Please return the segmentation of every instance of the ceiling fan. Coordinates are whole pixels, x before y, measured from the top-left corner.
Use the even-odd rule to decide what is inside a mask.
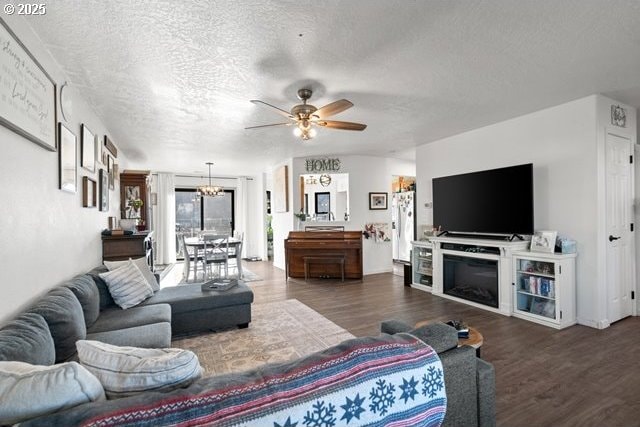
[[[315,126],[318,126],[335,129],[361,131],[365,129],[368,125],[358,123],[332,120],[325,120],[329,117],[351,108],[354,104],[344,98],[319,108],[307,103],[307,101],[312,95],[312,90],[304,88],[297,91],[297,96],[302,102],[302,104],[295,105],[290,112],[260,100],[251,100],[252,103],[265,105],[274,109],[280,114],[290,120],[286,122],[263,125],[247,127],[244,129],[252,129],[279,126],[291,126],[295,125],[294,134],[304,140],[312,139],[316,134]]]

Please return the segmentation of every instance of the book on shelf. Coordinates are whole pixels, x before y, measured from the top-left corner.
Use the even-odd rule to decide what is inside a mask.
[[[447,322],[446,323],[446,324],[453,327],[457,330],[458,336],[458,338],[468,338],[469,336],[469,330],[468,326],[464,322],[456,320],[451,320]]]

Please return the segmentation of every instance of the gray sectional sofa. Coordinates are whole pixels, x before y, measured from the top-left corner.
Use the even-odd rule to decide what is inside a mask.
[[[495,376],[493,366],[477,357],[472,347],[457,347],[457,332],[449,326],[438,323],[415,329],[399,322],[389,321],[382,324],[382,335],[351,340],[292,362],[268,365],[242,373],[201,378],[188,387],[168,392],[147,392],[121,399],[84,403],[75,407],[23,422],[24,426],[80,425],[111,414],[118,414],[112,425],[161,425],[207,419],[238,405],[236,400],[245,397],[249,403],[265,398],[270,405],[282,405],[273,395],[282,393],[280,382],[260,392],[252,383],[283,375],[297,375],[301,368],[306,371],[343,352],[374,346],[382,348],[406,340],[407,336],[430,345],[440,358],[446,387],[446,407],[445,426],[495,426]],[[161,290],[143,305],[124,311],[114,306],[107,289],[96,274],[101,270],[94,270],[52,290],[0,330],[0,360],[46,365],[74,359],[76,340],[87,338],[120,345],[169,347],[173,327],[185,334],[231,324],[244,326],[250,322],[250,306],[254,294],[243,284],[224,293],[227,303],[216,302],[215,293],[202,295],[199,285],[189,285]],[[250,400],[243,392],[226,400],[216,400],[228,387],[251,390]],[[385,356],[374,352],[366,362],[367,366],[381,364]],[[323,388],[312,392],[322,399]],[[332,370],[331,377],[340,375]],[[343,419],[335,425],[345,425]]]
[[[115,304],[104,281],[100,278],[99,273],[107,271],[105,267],[100,266],[67,282],[54,288],[34,303],[26,312],[4,326],[0,334],[0,360],[12,360],[45,365],[73,360],[76,352],[75,341],[82,339],[96,340],[115,345],[154,348],[170,347],[172,336],[218,329],[231,326],[247,327],[251,320],[252,291],[243,282],[226,292],[202,291],[200,285],[195,284],[164,288],[138,306],[123,310]],[[18,343],[26,340],[39,343],[28,352]]]

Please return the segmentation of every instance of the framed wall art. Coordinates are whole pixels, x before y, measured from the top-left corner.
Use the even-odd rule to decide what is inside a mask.
[[[288,201],[288,169],[286,165],[284,165],[279,167],[275,170],[273,182],[274,188],[273,196],[274,200],[274,206],[275,212],[288,212],[289,208]]]
[[[0,20],[0,76],[0,124],[51,151],[56,151],[56,84],[2,19]]]
[[[95,174],[97,152],[97,146],[95,136],[88,128],[85,124],[81,124],[81,166],[85,169]]]
[[[59,188],[64,191],[74,193],[77,191],[77,140],[76,135],[71,132],[68,128],[59,122]]]
[[[369,210],[386,210],[388,207],[388,193],[384,192],[369,192]]]
[[[110,190],[114,190],[114,161],[113,157],[109,155],[108,158],[108,173],[109,177],[108,178],[109,184],[109,188]]]
[[[94,208],[96,207],[97,200],[96,193],[96,184],[95,180],[91,179],[86,176],[83,176],[82,182],[83,194],[83,207]]]
[[[108,173],[106,170],[101,168],[99,171],[99,195],[100,199],[99,208],[100,211],[105,212],[109,210],[109,192]]]
[[[626,127],[626,110],[622,106],[618,105],[611,105],[611,124],[620,127]]]
[[[111,140],[109,139],[107,135],[105,135],[104,138],[104,145],[112,156],[117,159],[117,150],[115,146]]]

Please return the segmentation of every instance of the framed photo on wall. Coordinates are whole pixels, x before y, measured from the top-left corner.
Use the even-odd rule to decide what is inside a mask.
[[[369,210],[386,210],[388,207],[388,193],[384,192],[385,193],[379,192],[369,192]]]
[[[94,208],[96,207],[97,200],[96,193],[96,182],[92,179],[91,179],[84,175],[83,180],[83,207]]]
[[[109,210],[109,190],[108,173],[106,170],[101,168],[99,171],[99,194],[100,198],[99,209],[100,211],[105,212]]]
[[[542,231],[537,231],[532,235],[531,240],[530,249],[531,251],[552,253],[554,252],[556,239],[557,235],[557,231],[540,230]]]
[[[74,193],[77,191],[77,140],[76,135],[72,133],[69,129],[60,122],[58,131],[59,135],[59,188],[64,191]]]
[[[95,172],[96,165],[97,151],[97,146],[95,136],[88,128],[85,124],[81,124],[81,166],[85,169],[93,173]]]

